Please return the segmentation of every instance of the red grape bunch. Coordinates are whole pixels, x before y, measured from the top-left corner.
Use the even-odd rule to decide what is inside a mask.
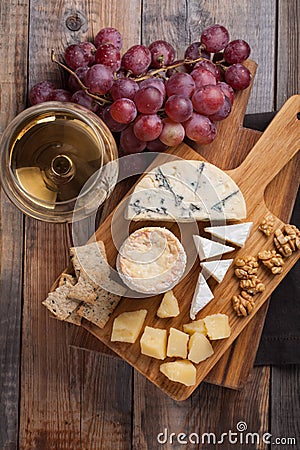
[[[224,26],[216,24],[207,28],[202,32],[199,42],[194,42],[185,50],[184,60],[176,60],[174,46],[163,40],[157,40],[148,46],[134,45],[121,55],[122,37],[117,29],[110,27],[101,29],[94,38],[94,42],[81,42],[67,46],[64,53],[64,63],[59,62],[52,52],[52,59],[70,73],[67,88],[59,88],[52,83],[45,81],[38,83],[31,89],[29,97],[31,105],[52,100],[77,103],[96,113],[119,139],[121,155],[141,152],[146,149],[153,151],[164,151],[167,147],[180,144],[186,137],[200,144],[209,144],[214,140],[217,134],[216,122],[226,119],[231,111],[236,91],[246,89],[251,83],[251,73],[243,63],[249,57],[250,49],[248,43],[240,39],[230,41],[229,34]]]

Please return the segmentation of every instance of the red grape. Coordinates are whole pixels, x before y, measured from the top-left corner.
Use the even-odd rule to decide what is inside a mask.
[[[79,104],[96,113],[97,113],[99,109],[99,105],[92,97],[87,94],[82,90],[79,90],[73,94],[71,98],[71,102]]]
[[[194,60],[200,58],[198,57],[202,57],[206,59],[210,59],[210,54],[201,48],[201,42],[194,42],[191,44],[186,48],[184,57],[185,59]],[[190,65],[191,67],[193,66],[191,65]]]
[[[231,104],[232,105],[233,105],[234,99],[234,91],[231,86],[224,82],[220,82],[216,85],[220,87],[224,94],[229,100]]]
[[[68,91],[64,89],[54,89],[49,95],[48,100],[50,101],[69,102],[71,101],[72,94]]]
[[[133,100],[134,96],[139,89],[139,84],[133,80],[129,78],[120,78],[116,80],[115,80],[110,90],[110,93],[114,101],[120,98],[128,98],[132,100]]]
[[[139,112],[146,114],[153,114],[157,112],[162,106],[163,102],[163,97],[160,91],[156,87],[150,86],[145,86],[140,88],[137,92],[134,97],[134,101]]]
[[[171,64],[173,62],[175,55],[175,51],[172,45],[167,42],[163,40],[158,40],[156,41],[151,43],[148,48],[149,48],[152,57],[151,62],[151,67],[156,68],[164,67]]]
[[[205,29],[201,35],[201,44],[205,45],[205,50],[208,52],[214,53],[218,52],[226,47],[229,41],[229,33],[225,27],[217,24],[209,27]]]
[[[120,52],[113,44],[109,43],[104,43],[99,46],[95,54],[95,63],[98,64],[102,64],[110,68],[113,72],[119,70],[121,66],[121,59]]]
[[[85,55],[88,59],[88,64],[89,66],[95,63],[95,56],[96,48],[92,42],[82,42],[78,44],[80,45],[79,46],[83,51]]]
[[[119,31],[116,29],[112,27],[108,27],[101,29],[96,35],[94,40],[96,48],[105,43],[112,43],[119,51],[122,47],[122,37]]]
[[[161,142],[159,138],[156,139],[152,141],[147,142],[147,149],[151,152],[160,152],[165,151],[168,147],[169,146]]]
[[[115,121],[119,123],[128,124],[133,121],[136,117],[137,113],[137,110],[135,105],[133,101],[127,98],[120,98],[122,99],[118,99],[111,104],[110,109],[110,113],[112,117]]]
[[[142,45],[134,45],[128,50],[124,53],[121,61],[121,65],[126,69],[124,70],[130,71],[134,75],[139,75],[145,73],[150,65],[151,61],[151,54],[150,50],[146,47]]]
[[[146,115],[141,114],[136,120],[133,127],[134,133],[137,138],[142,141],[150,141],[154,140],[158,138],[162,130],[162,122],[160,118],[156,114]]]
[[[85,86],[86,84],[86,75],[89,70],[89,68],[88,66],[84,66],[76,69],[74,72],[82,82]],[[70,90],[70,91],[74,92],[78,91],[82,88],[76,79],[73,75],[70,75],[68,82],[68,86]]]
[[[251,82],[251,74],[249,70],[243,65],[239,63],[229,66],[225,73],[225,79],[226,83],[230,85],[233,89],[238,90],[243,90],[247,88],[250,84]]]
[[[199,67],[203,68],[211,72],[215,77],[218,82],[220,79],[220,73],[219,69],[214,63],[209,60],[205,59],[200,61],[195,64],[194,69],[198,68]]]
[[[138,153],[143,151],[146,147],[147,143],[137,138],[133,130],[133,126],[128,126],[125,130],[121,132],[120,139],[120,144],[127,154]]]
[[[172,95],[184,95],[190,98],[194,91],[195,87],[195,83],[193,79],[190,74],[184,73],[176,73],[170,77],[166,84],[166,89],[168,97]]]
[[[113,84],[113,74],[109,68],[101,64],[94,64],[89,70],[86,75],[86,84],[89,89],[91,93],[101,95],[105,94],[109,91]]]
[[[201,114],[206,115],[211,115],[216,113],[222,106],[225,100],[225,96],[221,89],[217,86],[213,85],[206,85],[196,90],[192,98],[192,102],[193,104],[194,110]]]
[[[225,100],[223,104],[219,110],[214,114],[209,116],[210,120],[215,121],[220,121],[225,119],[226,118],[227,118],[231,111],[231,103],[227,96],[226,98],[225,96]]]
[[[78,67],[87,66],[91,65],[91,58],[89,52],[86,51],[86,48],[83,47],[79,44],[72,44],[65,49],[64,58],[68,66],[72,69],[77,69]]]
[[[202,67],[199,67],[194,69],[191,73],[191,75],[195,83],[196,90],[202,86],[207,85],[216,85],[217,82],[215,77],[212,72]]]
[[[169,118],[176,122],[183,122],[191,117],[193,110],[193,106],[191,101],[188,97],[181,95],[173,95],[168,98],[165,104],[165,111]]]
[[[30,104],[33,105],[44,102],[48,100],[49,96],[57,87],[54,83],[46,81],[41,81],[33,86],[31,90],[30,89],[29,98]]]
[[[251,51],[250,48],[249,44],[245,41],[240,39],[236,39],[238,40],[231,41],[226,47],[224,51],[224,59],[230,64],[241,63],[246,60],[249,56]]]
[[[110,113],[110,105],[109,105],[105,107],[103,111],[98,112],[99,117],[101,118],[112,132],[120,132],[126,129],[127,128],[127,124],[122,124],[120,123],[115,121],[112,117]]]
[[[139,83],[139,86],[140,88],[148,86],[152,86],[160,90],[161,93],[163,97],[164,100],[166,96],[166,89],[164,81],[162,79],[151,77],[149,77]]]
[[[168,118],[166,118],[162,120],[163,128],[159,138],[164,144],[168,146],[172,146],[179,145],[183,140],[185,136],[185,130],[182,124],[174,121]]]
[[[194,112],[191,118],[184,122],[184,126],[186,134],[188,138],[201,144],[208,144],[212,142],[216,137],[217,131],[215,124],[207,117],[200,114]]]

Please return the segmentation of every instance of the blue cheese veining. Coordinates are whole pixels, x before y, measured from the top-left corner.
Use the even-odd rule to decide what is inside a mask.
[[[242,193],[234,181],[224,172],[215,166],[207,162],[190,160],[175,160],[161,165],[152,169],[139,181],[129,199],[125,218],[136,221],[143,220],[187,221],[200,220],[238,220],[246,218],[246,204]]]

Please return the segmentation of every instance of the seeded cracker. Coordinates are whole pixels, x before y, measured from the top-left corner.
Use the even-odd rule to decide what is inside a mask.
[[[105,247],[103,241],[97,241],[82,246],[74,247],[70,248],[70,254],[71,260],[78,280],[80,275],[85,274],[87,278],[91,278],[91,283],[95,283],[100,286],[103,276],[109,276],[110,272],[110,268],[107,262]]]
[[[76,285],[69,291],[68,298],[93,304],[97,298],[97,294],[95,292],[99,285],[102,285],[104,279],[108,279],[110,272],[110,268],[107,262],[106,254],[104,245],[102,241],[98,241],[89,244],[77,247],[72,247],[70,250],[70,254],[73,265],[78,281]]]
[[[73,286],[74,278],[69,276],[64,276],[67,274],[63,274],[59,281],[59,285],[55,291],[49,293],[47,298],[42,303],[57,319],[62,320],[66,320],[78,306],[79,302],[73,299],[69,299],[68,295]]]
[[[97,297],[94,304],[83,303],[78,310],[78,314],[87,320],[91,322],[101,328],[103,328],[109,319],[110,316],[118,304],[121,298],[120,285],[111,280],[110,279],[108,283],[111,290],[115,292],[120,292],[120,295],[114,294],[100,287],[96,291]],[[123,295],[125,291],[124,289]]]

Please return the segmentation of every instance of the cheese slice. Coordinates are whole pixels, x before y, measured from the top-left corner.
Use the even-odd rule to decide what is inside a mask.
[[[234,181],[224,172],[215,166],[207,162],[191,160],[176,159],[163,164],[152,169],[137,183],[133,192],[129,197],[126,213],[126,218],[133,221],[145,220],[174,221],[179,222],[199,220],[238,220],[246,218],[246,204],[242,193]]]
[[[172,381],[181,383],[187,386],[192,386],[196,384],[196,369],[190,360],[184,360],[178,360],[164,363],[160,365],[160,370],[168,379]]]
[[[194,242],[201,262],[204,259],[212,258],[218,256],[222,256],[223,254],[231,252],[235,250],[234,248],[211,240],[198,235],[193,235]]]
[[[205,229],[203,230],[222,240],[227,241],[241,247],[243,247],[245,243],[249,236],[251,228],[252,228],[253,222],[244,222],[244,223],[229,225],[210,227],[203,228]]]
[[[158,317],[163,318],[167,318],[179,316],[180,312],[177,299],[174,295],[172,290],[170,290],[165,293],[160,305],[156,313]]]
[[[199,311],[203,309],[214,297],[214,296],[207,283],[202,273],[200,273],[198,279],[197,284],[194,295],[192,301],[190,311],[190,317],[193,321],[194,320]]]
[[[199,264],[203,269],[204,273],[211,275],[218,283],[221,283],[234,259],[224,259],[226,260],[208,261],[205,262]]]
[[[210,340],[214,340],[223,339],[229,337],[231,333],[231,328],[230,328],[228,316],[225,314],[217,313],[219,314],[214,314],[207,316],[203,319],[207,330],[207,334]]]

